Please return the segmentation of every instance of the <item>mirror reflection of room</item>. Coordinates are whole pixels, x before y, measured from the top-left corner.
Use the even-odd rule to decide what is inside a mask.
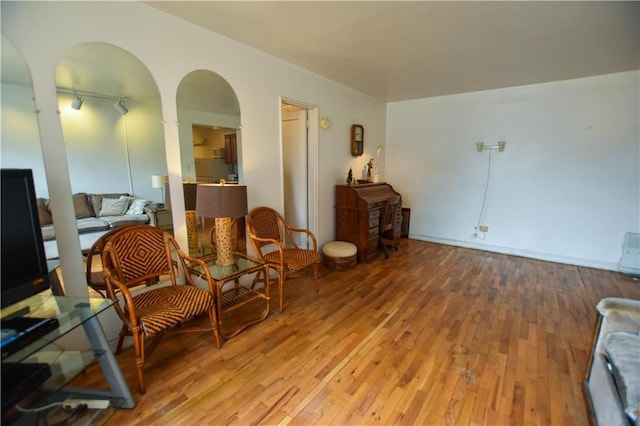
[[[209,125],[194,124],[192,127],[193,137],[194,166],[197,183],[220,183],[223,179],[226,184],[238,184],[237,138],[235,129]],[[215,219],[211,218],[197,217],[198,227],[198,256],[205,256],[215,253],[214,240],[212,232],[214,232]],[[235,228],[234,239],[242,238],[245,234],[238,235]],[[185,183],[185,203],[187,203],[187,190],[188,183]]]
[[[234,129],[203,125],[192,125],[193,137],[195,172],[195,179],[198,182],[219,183],[222,178],[228,183],[238,183],[237,162],[236,130]]]

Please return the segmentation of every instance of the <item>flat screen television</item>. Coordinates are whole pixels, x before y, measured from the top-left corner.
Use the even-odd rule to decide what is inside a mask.
[[[0,303],[3,308],[42,291],[50,288],[48,269],[40,225],[32,169],[1,169],[0,208],[1,221],[0,226],[1,240],[0,255],[1,259],[0,270],[1,279],[0,284],[1,290]]]

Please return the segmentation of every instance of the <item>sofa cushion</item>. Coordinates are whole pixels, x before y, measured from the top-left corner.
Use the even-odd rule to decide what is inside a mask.
[[[82,218],[90,217],[94,216],[91,207],[88,202],[86,193],[78,193],[73,195],[73,200],[75,215],[77,219]]]
[[[55,239],[55,229],[53,224],[49,224],[49,225],[42,226],[41,229],[43,240],[44,241]]]
[[[76,219],[76,221],[79,233],[83,233],[99,231],[106,230],[110,227],[109,223],[102,218],[89,217],[89,218]]]
[[[43,198],[37,198],[37,207],[40,225],[44,226],[53,224],[52,214],[48,208],[48,200]]]
[[[117,216],[124,215],[127,210],[129,203],[129,197],[125,196],[120,196],[122,197],[116,199],[112,198],[102,198],[102,204],[101,209],[98,215],[99,217],[108,216]]]
[[[611,365],[611,369],[616,387],[627,416],[635,422],[640,418],[640,335],[632,333],[622,332],[611,332],[604,337],[603,344],[607,358]]]
[[[102,194],[91,194],[88,196],[90,204],[94,212],[93,216],[98,216],[102,208],[102,200],[105,198],[118,199],[122,196],[128,196],[128,193],[106,193]]]
[[[130,225],[136,225],[147,224],[151,221],[147,214],[142,214],[140,215],[131,215],[109,216],[105,216],[101,218],[105,220],[112,227],[116,227]]]

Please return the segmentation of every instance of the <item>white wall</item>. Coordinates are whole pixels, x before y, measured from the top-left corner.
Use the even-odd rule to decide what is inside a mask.
[[[176,101],[176,89],[185,75],[194,70],[212,70],[228,81],[238,97],[241,112],[242,130],[238,135],[244,180],[248,187],[249,208],[261,205],[273,206],[281,211],[283,206],[280,125],[280,98],[294,99],[318,107],[320,115],[329,117],[333,123],[330,129],[319,133],[319,218],[317,238],[320,244],[334,238],[334,185],[345,181],[349,166],[357,170],[375,153],[376,145],[385,143],[385,103],[211,33],[137,2],[2,2],[2,32],[24,56],[32,74],[36,102],[40,111],[38,118],[50,195],[57,200],[56,226],[63,235],[58,238],[63,276],[75,295],[83,292],[82,260],[77,239],[71,199],[71,190],[64,141],[57,111],[57,98],[55,90],[55,66],[66,50],[82,42],[106,42],[122,48],[136,56],[148,69],[158,86],[160,96],[167,170],[171,180],[172,194],[179,193],[182,168]],[[352,123],[363,123],[368,138],[365,144],[366,155],[354,160],[349,153],[349,130]],[[174,226],[180,244],[186,246],[186,226],[176,211]]]
[[[549,260],[616,270],[621,253],[621,244],[625,231],[640,232],[640,202],[639,71],[580,79],[392,103],[388,105],[386,162],[388,181],[400,192],[411,209],[410,237],[521,255]],[[482,224],[490,227],[484,240],[470,238],[478,221],[486,181],[489,152],[476,153],[475,142],[480,140],[494,146],[499,139],[507,142],[504,153],[493,151],[490,182]]]
[[[25,168],[32,169],[33,173],[35,190],[38,197],[48,198],[48,190],[36,117],[34,113],[33,92],[31,88],[2,83],[1,89],[1,126],[0,149],[0,163],[2,168]]]

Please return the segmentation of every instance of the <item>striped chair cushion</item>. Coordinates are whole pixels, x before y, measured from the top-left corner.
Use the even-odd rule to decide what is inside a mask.
[[[134,297],[134,302],[139,320],[145,335],[150,335],[176,325],[186,318],[191,317],[212,308],[214,304],[214,300],[211,294],[203,289],[188,285],[172,285],[145,292]]]
[[[319,254],[313,250],[289,249],[284,249],[285,266],[288,272],[294,273],[302,270],[311,264],[319,261]],[[270,262],[279,263],[280,259],[278,250],[265,255],[265,259]]]

